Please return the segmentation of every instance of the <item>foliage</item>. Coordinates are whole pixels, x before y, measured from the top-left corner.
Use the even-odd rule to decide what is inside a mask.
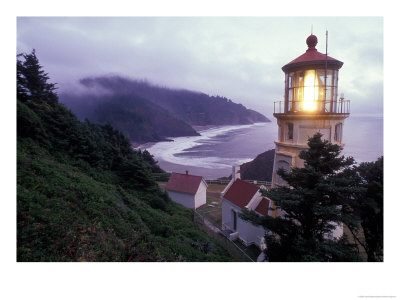
[[[23,103],[18,100],[18,118],[17,123],[18,137],[29,137],[38,142],[55,156],[64,158],[68,157],[84,161],[90,166],[102,171],[106,170],[115,172],[119,185],[148,189],[156,187],[156,183],[151,179],[151,171],[163,172],[162,171],[148,152],[140,152],[133,150],[129,140],[119,131],[113,128],[110,124],[100,125],[92,123],[89,121],[81,122],[63,105],[58,103],[52,106],[44,105],[37,105],[34,103]]]
[[[165,211],[150,207],[149,199],[159,197],[155,194],[138,190],[128,190],[107,182],[107,174],[100,175],[96,180],[81,169],[69,163],[62,163],[54,159],[46,150],[30,139],[24,139],[18,143],[17,212],[17,261],[225,261],[230,259],[224,251],[192,222],[192,214],[190,210],[171,202],[165,204]],[[214,244],[214,251],[208,252],[197,248],[195,242]]]
[[[154,156],[150,154],[147,150],[145,150],[142,152],[139,148],[138,153],[141,157],[142,157],[143,161],[147,164],[150,169],[152,173],[165,173],[158,165],[156,160],[155,162]]]
[[[53,105],[58,102],[58,98],[54,91],[56,90],[55,84],[47,82],[49,78],[48,73],[45,73],[36,55],[34,48],[30,54],[19,54],[18,57],[24,60],[17,59],[17,96],[20,101],[37,103],[44,102]]]
[[[340,175],[343,171],[354,163],[353,159],[340,156],[341,147],[322,140],[322,135],[318,133],[308,141],[309,150],[300,152],[299,157],[304,160],[304,168],[293,168],[290,173],[282,169],[278,170],[278,174],[287,182],[288,186],[281,186],[266,193],[273,201],[282,213],[279,217],[275,218],[269,216],[259,217],[254,213],[246,212],[241,216],[246,220],[252,221],[266,228],[269,233],[266,237],[268,247],[266,254],[269,260],[274,261],[350,261],[359,259],[356,254],[354,245],[349,244],[345,236],[338,240],[329,237],[331,233],[339,223],[346,219],[345,213],[353,194],[358,191],[358,187],[349,187],[350,179]]]
[[[380,157],[376,162],[365,162],[348,170],[342,175],[353,180],[352,187],[362,187],[356,194],[355,192],[348,208],[352,217],[346,220],[346,224],[359,245],[363,247],[367,255],[368,261],[383,261],[383,157]]]
[[[224,250],[195,225],[191,211],[171,201],[166,193],[160,190],[152,175],[153,171],[162,172],[153,158],[147,151],[135,151],[126,137],[109,124],[99,125],[89,121],[81,122],[63,105],[55,101],[50,101],[49,90],[42,94],[43,98],[32,97],[35,87],[24,83],[25,77],[17,75],[17,83],[21,88],[17,95],[17,261],[24,261],[229,261],[230,257]],[[51,87],[46,80],[37,84]],[[213,245],[208,247],[199,247],[199,245]],[[24,87],[32,91],[25,93]]]

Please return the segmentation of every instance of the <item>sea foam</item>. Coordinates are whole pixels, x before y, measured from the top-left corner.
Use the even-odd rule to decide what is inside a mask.
[[[243,125],[219,126],[197,130],[202,135],[198,136],[170,138],[174,141],[166,142],[159,142],[149,146],[147,150],[158,159],[161,159],[168,162],[181,165],[209,168],[225,169],[234,164],[237,165],[251,160],[251,157],[244,158],[242,157],[238,157],[208,156],[207,154],[208,150],[202,150],[202,155],[198,156],[199,151],[193,151],[194,148],[208,143],[212,144],[216,142],[220,136],[228,136],[233,134],[238,131],[265,125],[265,123],[255,123],[257,124]],[[191,152],[196,153],[197,155],[191,155]]]

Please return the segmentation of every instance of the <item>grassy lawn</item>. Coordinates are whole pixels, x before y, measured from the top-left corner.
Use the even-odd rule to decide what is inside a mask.
[[[208,184],[208,186],[207,191],[212,192],[216,192],[221,193],[226,186],[227,185],[215,184]]]
[[[196,211],[204,216],[215,225],[221,229],[222,215],[221,213],[222,209],[222,202],[220,198],[219,199],[220,194],[225,187],[225,185],[213,184],[209,184],[207,190],[206,204],[200,207]]]

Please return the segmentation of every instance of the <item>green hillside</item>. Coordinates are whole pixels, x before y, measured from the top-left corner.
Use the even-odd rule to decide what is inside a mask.
[[[48,83],[49,77],[41,68],[34,52],[17,60],[17,261],[230,261],[228,254],[213,240],[198,228],[192,220],[193,212],[171,201],[153,179],[152,172],[162,172],[149,153],[134,151],[126,137],[109,124],[99,125],[88,121],[82,122],[63,105],[59,104],[54,85]]]

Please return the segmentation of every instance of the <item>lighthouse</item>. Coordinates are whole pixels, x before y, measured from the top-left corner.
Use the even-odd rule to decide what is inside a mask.
[[[286,185],[285,181],[276,173],[282,168],[288,171],[294,167],[304,167],[304,161],[299,158],[300,151],[308,149],[307,140],[318,132],[322,134],[321,138],[344,147],[342,140],[344,121],[350,114],[350,101],[338,96],[338,84],[339,70],[342,66],[343,62],[328,56],[326,50],[325,54],[318,52],[316,48],[318,41],[317,37],[312,34],[305,40],[308,47],[305,53],[282,67],[285,77],[285,84],[284,101],[274,102],[274,116],[277,120],[278,128],[278,136],[275,142],[275,154],[272,181],[272,187]]]

